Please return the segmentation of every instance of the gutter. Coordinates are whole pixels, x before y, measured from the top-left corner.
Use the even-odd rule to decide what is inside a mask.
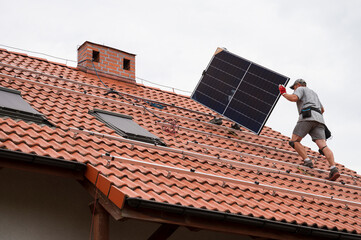
[[[224,223],[234,223],[259,228],[260,232],[263,229],[268,230],[272,230],[290,234],[298,235],[300,237],[309,237],[325,239],[354,240],[361,240],[361,235],[356,233],[343,232],[301,225],[265,219],[241,215],[227,213],[202,209],[197,208],[158,202],[136,198],[126,198],[125,204],[132,208],[135,208],[139,211],[148,209],[149,210],[156,210],[165,213],[177,214],[183,217],[198,217],[214,221],[218,221]]]
[[[74,177],[78,179],[82,179],[86,168],[86,164],[74,161],[70,161],[62,159],[42,156],[4,149],[0,149],[0,168],[3,167],[19,168],[25,170],[35,171],[49,173],[55,175],[61,175]]]

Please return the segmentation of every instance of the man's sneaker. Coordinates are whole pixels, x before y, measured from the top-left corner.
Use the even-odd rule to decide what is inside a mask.
[[[313,168],[313,164],[312,160],[304,160],[303,166],[310,167],[308,168]]]
[[[340,174],[337,168],[335,167],[334,169],[333,167],[330,171],[329,177],[328,180],[333,181],[334,181],[341,176],[340,175]]]

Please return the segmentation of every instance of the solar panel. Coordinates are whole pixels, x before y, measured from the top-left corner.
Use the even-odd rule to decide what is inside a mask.
[[[260,133],[272,111],[280,96],[278,88],[279,84],[287,85],[289,78],[236,55],[224,49],[218,48],[211,60],[192,94],[191,98],[205,106],[211,109],[257,134]]]

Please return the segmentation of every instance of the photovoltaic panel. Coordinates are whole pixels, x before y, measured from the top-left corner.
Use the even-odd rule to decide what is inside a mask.
[[[279,84],[287,85],[289,78],[236,55],[224,49],[218,48],[216,52],[209,63],[191,97],[193,99],[198,102],[222,115],[259,135],[272,111],[280,96],[278,88]]]

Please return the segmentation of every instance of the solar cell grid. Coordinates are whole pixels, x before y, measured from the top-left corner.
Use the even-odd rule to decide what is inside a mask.
[[[218,49],[215,53],[192,95],[191,98],[222,115],[252,131],[259,134],[272,111],[279,98],[278,84],[287,85],[289,78],[261,66],[238,56],[225,50]]]

